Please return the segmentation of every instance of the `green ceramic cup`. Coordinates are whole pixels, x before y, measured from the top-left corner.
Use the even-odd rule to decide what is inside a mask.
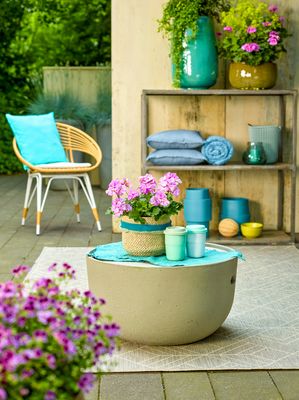
[[[168,260],[175,261],[184,260],[186,256],[186,230],[184,227],[175,226],[169,227],[164,231],[165,237],[165,241],[166,257]]]

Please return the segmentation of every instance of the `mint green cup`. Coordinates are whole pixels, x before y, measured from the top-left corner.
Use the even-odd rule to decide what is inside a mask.
[[[164,231],[165,237],[165,243],[166,257],[168,260],[175,261],[184,260],[186,256],[186,228],[177,226],[169,227]]]

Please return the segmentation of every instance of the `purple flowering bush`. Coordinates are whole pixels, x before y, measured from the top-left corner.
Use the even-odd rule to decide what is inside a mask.
[[[139,177],[139,186],[135,190],[128,178],[116,179],[111,181],[106,192],[112,199],[112,205],[107,211],[108,214],[112,214],[118,217],[127,216],[136,222],[145,223],[145,217],[153,217],[157,221],[164,216],[176,215],[183,206],[182,203],[174,201],[174,197],[178,196],[180,192],[178,186],[182,183],[179,177],[174,173],[168,172],[157,181],[150,173]]]
[[[218,46],[220,55],[227,60],[234,62],[243,62],[249,65],[257,66],[264,63],[273,62],[278,58],[281,53],[286,51],[283,43],[285,38],[289,36],[285,24],[285,18],[279,14],[277,5],[267,3],[259,0],[238,0],[237,4],[228,11],[221,14],[221,22],[223,29]]]
[[[17,283],[28,268],[24,266],[16,267],[13,271],[16,280],[0,284],[0,400],[19,400],[23,399],[38,400],[68,400],[73,399],[81,392],[87,392],[92,388],[94,380],[94,374],[83,372],[101,362],[104,355],[112,353],[116,345],[119,327],[110,321],[110,317],[103,315],[101,309],[105,301],[97,298],[89,291],[82,293],[76,289],[63,291],[60,286],[74,279],[75,271],[65,262],[58,270],[55,263],[49,268],[55,272],[55,278],[42,278],[33,283]]]

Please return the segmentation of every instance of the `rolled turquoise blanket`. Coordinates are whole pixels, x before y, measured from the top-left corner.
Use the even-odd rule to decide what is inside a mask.
[[[231,158],[233,154],[234,150],[233,146],[230,141],[220,136],[210,136],[205,142],[202,147],[201,151],[204,156],[209,164],[216,165],[223,165],[227,163]]]

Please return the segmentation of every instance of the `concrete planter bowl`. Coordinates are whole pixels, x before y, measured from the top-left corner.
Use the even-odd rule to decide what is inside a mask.
[[[101,261],[87,256],[87,266],[89,287],[94,294],[107,300],[106,310],[121,327],[121,337],[126,340],[151,345],[179,345],[191,343],[202,339],[210,335],[218,329],[227,317],[233,304],[237,267],[237,258],[233,258],[227,261],[199,266],[185,267],[160,267],[145,263],[135,263],[129,262],[121,263]],[[216,249],[220,251],[231,251],[228,247],[208,243],[209,248]]]

